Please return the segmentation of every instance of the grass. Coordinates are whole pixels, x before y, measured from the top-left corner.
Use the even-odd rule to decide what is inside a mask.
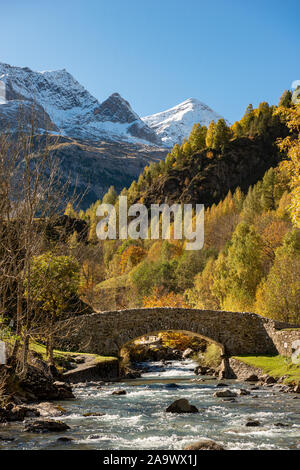
[[[294,364],[292,363],[291,359],[280,355],[275,356],[240,356],[234,357],[241,361],[254,367],[260,368],[266,373],[276,378],[287,376],[284,382],[286,383],[295,382],[300,382],[300,365]]]
[[[97,289],[106,289],[119,288],[128,286],[129,281],[129,277],[128,273],[122,275],[107,279],[103,281],[97,285]]]
[[[282,330],[280,331],[300,331],[300,328],[286,328]]]
[[[68,360],[72,356],[76,355],[77,356],[83,355],[85,356],[89,356],[94,359],[94,363],[100,363],[113,361],[118,359],[116,357],[104,356],[99,355],[95,354],[76,352],[71,352],[58,350],[54,349],[53,353],[55,362],[63,359]],[[42,355],[42,359],[46,360],[46,347],[40,343],[36,342],[31,342],[30,345],[30,350]]]

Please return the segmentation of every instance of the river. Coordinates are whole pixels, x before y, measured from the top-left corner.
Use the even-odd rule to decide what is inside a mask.
[[[0,442],[0,449],[103,449],[107,450],[142,449],[152,450],[182,449],[189,443],[205,438],[210,438],[230,449],[300,449],[300,399],[295,399],[295,395],[276,391],[276,387],[252,390],[250,395],[238,397],[235,402],[224,401],[220,398],[213,397],[218,381],[213,380],[197,383],[193,381],[196,377],[192,371],[195,365],[191,360],[173,361],[165,365],[161,363],[153,363],[141,364],[148,369],[139,379],[104,385],[101,389],[94,386],[75,387],[76,400],[59,402],[66,410],[66,414],[58,418],[72,428],[63,434],[30,434],[21,431],[22,424],[11,424],[0,430],[0,434],[12,435],[16,440],[9,442]],[[165,408],[177,398],[186,398],[200,410],[198,414],[177,414],[165,413]],[[242,388],[251,389],[251,385],[232,381],[226,381],[231,390]],[[261,423],[260,427],[245,427],[246,421],[251,418]],[[74,441],[67,443],[55,442],[61,435],[71,437]],[[105,416],[93,417],[82,417],[87,412],[104,412]],[[127,395],[115,396],[112,392],[121,389],[126,390]],[[178,388],[169,388],[169,383],[176,383]],[[284,426],[274,426],[281,422]]]

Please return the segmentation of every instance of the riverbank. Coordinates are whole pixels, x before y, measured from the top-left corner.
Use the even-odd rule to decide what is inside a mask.
[[[300,364],[294,364],[290,358],[279,355],[274,356],[245,356],[233,357],[229,359],[230,367],[238,379],[243,380],[247,379],[250,375],[255,375],[259,377],[267,374],[269,376],[274,378],[274,382],[279,382],[294,387],[298,385],[300,388]]]
[[[202,439],[211,439],[226,449],[300,449],[300,422],[298,393],[281,393],[277,384],[259,386],[234,380],[220,381],[213,377],[203,377],[204,382],[197,382],[192,371],[196,363],[190,360],[166,363],[147,363],[148,369],[139,380],[122,380],[118,384],[100,382],[75,384],[73,388],[75,398],[64,402],[54,402],[53,406],[60,405],[64,409],[51,418],[68,426],[65,430],[40,433],[25,430],[29,424],[40,418],[27,418],[21,423],[10,423],[0,430],[0,436],[14,439],[0,441],[0,448],[13,449],[95,449],[99,450],[182,449]],[[179,414],[166,412],[167,407],[176,399],[186,399],[198,409],[197,413]],[[232,396],[221,396],[223,390],[229,390]]]

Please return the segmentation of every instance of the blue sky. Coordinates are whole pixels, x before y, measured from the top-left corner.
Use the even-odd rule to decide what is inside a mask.
[[[27,66],[35,70],[52,70],[65,68],[94,95],[101,101],[116,90],[129,101],[136,112],[142,116],[158,112],[173,106],[190,97],[200,99],[232,122],[241,117],[250,102],[256,105],[263,100],[276,104],[283,90],[290,87],[292,81],[300,78],[299,54],[300,46],[300,2],[289,0],[118,0],[9,0],[0,0],[1,34],[0,61],[20,66]]]

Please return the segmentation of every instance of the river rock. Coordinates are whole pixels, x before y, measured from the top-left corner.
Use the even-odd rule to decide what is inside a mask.
[[[134,379],[139,378],[141,377],[141,373],[140,371],[128,368],[126,368],[124,372],[124,378],[129,379]]]
[[[71,390],[69,385],[64,382],[56,381],[58,382],[53,381],[53,378],[49,371],[48,376],[43,369],[37,369],[39,368],[29,365],[26,374],[26,375],[19,383],[20,389],[24,390],[25,393],[33,399],[37,401],[56,400],[75,398]]]
[[[239,394],[237,395],[243,396],[250,395],[250,392],[248,390],[244,389],[239,389],[237,393]]]
[[[199,365],[194,369],[194,373],[197,375],[212,375],[216,372],[214,370],[208,367]]]
[[[293,391],[296,393],[300,393],[300,382],[294,387]]]
[[[62,407],[49,402],[42,402],[40,403],[34,406],[34,407],[39,413],[41,417],[49,417],[60,416],[66,413],[66,410]]]
[[[124,390],[117,390],[113,392],[112,391],[112,395],[125,395],[128,393]]]
[[[268,385],[275,384],[277,381],[274,377],[270,376],[267,374],[266,374],[260,377],[261,382],[262,381],[266,384]]]
[[[247,382],[258,382],[259,380],[258,376],[254,374],[251,374],[245,378],[244,381]]]
[[[39,411],[32,407],[28,407],[23,405],[14,405],[10,403],[5,407],[3,414],[2,412],[3,421],[10,422],[20,421],[24,421],[25,418],[37,417],[41,416],[40,415]]]
[[[74,441],[74,439],[69,437],[63,436],[64,437],[59,437],[56,441],[56,442],[61,443],[66,443]]]
[[[245,425],[248,427],[257,427],[261,425],[261,423],[257,420],[251,420],[251,419],[247,421]]]
[[[200,441],[189,444],[183,449],[186,450],[213,450],[213,451],[217,450],[222,451],[222,450],[226,450],[223,446],[212,440],[200,440]]]
[[[190,404],[187,399],[177,399],[179,400],[175,400],[171,405],[170,404],[166,410],[166,412],[177,413],[196,413],[200,411],[195,407],[196,406]]]
[[[38,420],[27,424],[24,430],[26,432],[38,433],[55,432],[62,432],[67,430],[71,428],[66,424],[60,421],[48,420]]]
[[[187,348],[182,354],[182,358],[184,359],[189,358],[193,353],[194,355],[194,353],[193,349],[189,348]]]
[[[223,398],[224,397],[229,398],[233,398],[237,396],[237,393],[235,392],[230,391],[229,389],[225,389],[225,390],[216,391],[213,395],[215,397],[219,397]]]
[[[175,383],[167,383],[165,386],[165,388],[172,389],[178,389],[179,387],[180,386]]]
[[[229,386],[225,383],[223,383],[221,382],[217,384],[216,387],[225,387]]]
[[[105,414],[106,413],[98,412],[87,412],[89,413],[85,413],[81,416],[86,417],[90,417],[94,416],[95,417],[104,416]]]

